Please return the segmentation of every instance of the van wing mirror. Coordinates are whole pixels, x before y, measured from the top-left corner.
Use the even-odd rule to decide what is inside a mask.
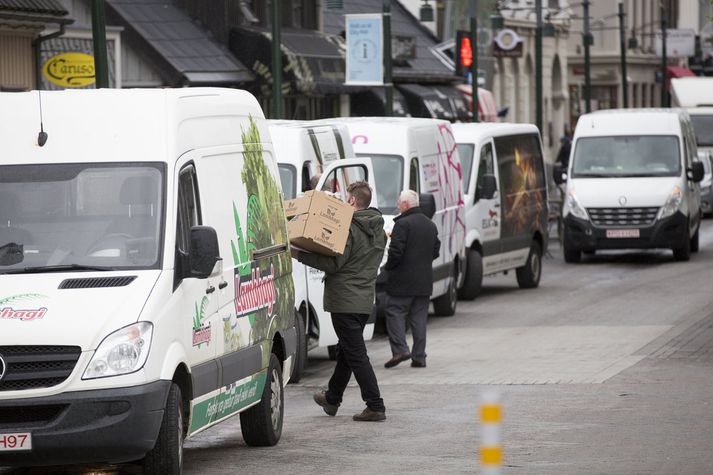
[[[567,181],[566,168],[561,164],[555,164],[553,167],[553,176],[554,182],[558,185],[562,185]]]
[[[703,163],[698,161],[694,161],[691,165],[687,172],[688,179],[693,181],[698,182],[702,181],[704,177],[705,171]]]
[[[436,210],[436,203],[433,194],[427,193],[420,193],[419,196],[419,205],[423,213],[431,220],[435,214]]]
[[[477,195],[478,199],[493,199],[497,190],[497,181],[495,175],[484,175],[480,177],[477,189]]]
[[[220,259],[219,247],[217,234],[214,228],[207,226],[193,226],[190,231],[190,251],[189,255],[190,269],[190,277],[204,279],[208,277],[212,274],[216,264]]]

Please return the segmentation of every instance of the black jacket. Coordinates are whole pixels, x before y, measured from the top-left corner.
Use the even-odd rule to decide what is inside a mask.
[[[385,269],[389,272],[386,290],[389,295],[405,297],[410,296],[430,296],[433,288],[433,276],[432,261],[439,256],[440,242],[436,225],[422,213],[420,208],[414,207],[395,218]]]

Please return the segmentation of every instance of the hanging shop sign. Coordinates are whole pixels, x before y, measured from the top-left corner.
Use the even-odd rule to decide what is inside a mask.
[[[69,52],[50,57],[43,65],[42,72],[45,79],[58,86],[68,88],[76,88],[85,87],[95,83],[95,76],[94,57],[88,54],[77,52]]]
[[[502,29],[493,40],[493,57],[523,57],[523,40],[513,29]]]
[[[384,68],[383,63],[383,23],[381,14],[356,14],[354,15],[345,15],[346,27],[346,85],[383,85]]]
[[[666,29],[666,47],[667,57],[672,58],[686,58],[695,55],[695,31],[691,29]],[[655,47],[656,56],[661,57],[663,52],[662,43],[662,37],[661,30],[656,32]]]

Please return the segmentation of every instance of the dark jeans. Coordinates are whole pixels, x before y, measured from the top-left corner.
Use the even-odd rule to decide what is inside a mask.
[[[430,296],[400,297],[388,295],[386,310],[386,323],[392,354],[408,353],[409,349],[406,339],[406,328],[407,322],[411,328],[413,339],[413,347],[410,353],[412,361],[426,363],[426,331]]]
[[[370,409],[379,412],[385,412],[385,406],[381,397],[376,377],[369,360],[363,336],[363,331],[370,315],[351,313],[331,313],[331,319],[338,339],[337,350],[337,362],[325,396],[330,404],[341,404],[343,394],[353,373],[360,387],[362,398]]]

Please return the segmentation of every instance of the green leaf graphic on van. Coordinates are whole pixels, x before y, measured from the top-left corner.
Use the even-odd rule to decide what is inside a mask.
[[[205,318],[205,313],[207,309],[208,303],[208,298],[204,296],[201,301],[200,308],[196,301],[195,308],[195,313],[194,317],[193,326],[194,330],[200,330],[202,323]]]

